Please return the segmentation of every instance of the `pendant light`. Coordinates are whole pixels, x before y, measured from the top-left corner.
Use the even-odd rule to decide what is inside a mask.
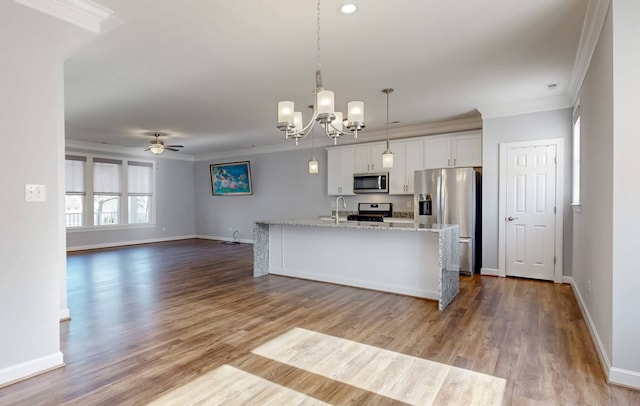
[[[311,174],[318,174],[319,168],[318,162],[315,157],[314,152],[315,142],[314,144],[315,129],[316,128],[313,128],[311,133],[312,149],[311,158],[308,162],[308,173]]]
[[[389,145],[389,94],[395,90],[391,88],[386,88],[381,91],[386,94],[387,100],[387,110],[386,131],[387,135],[386,146],[386,151],[382,155],[382,168],[393,168],[393,154],[390,150]]]

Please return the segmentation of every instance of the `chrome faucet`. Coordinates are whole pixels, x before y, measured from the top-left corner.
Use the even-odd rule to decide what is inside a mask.
[[[338,196],[336,200],[336,207],[335,220],[336,224],[339,224],[339,218],[340,200],[342,200],[342,208],[345,209],[346,209],[346,204],[345,200],[343,196]]]

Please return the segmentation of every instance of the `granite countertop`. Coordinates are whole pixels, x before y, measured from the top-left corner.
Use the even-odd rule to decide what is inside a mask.
[[[334,219],[329,220],[315,219],[283,219],[281,220],[273,220],[255,221],[259,224],[279,225],[302,226],[315,226],[320,227],[343,228],[368,229],[404,231],[419,231],[438,232],[455,227],[457,225],[435,224],[422,224],[402,222],[369,222],[341,220],[337,225]]]

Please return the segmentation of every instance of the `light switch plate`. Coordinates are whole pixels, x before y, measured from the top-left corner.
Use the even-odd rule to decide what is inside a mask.
[[[25,202],[46,202],[46,185],[34,185],[27,184],[25,187]]]

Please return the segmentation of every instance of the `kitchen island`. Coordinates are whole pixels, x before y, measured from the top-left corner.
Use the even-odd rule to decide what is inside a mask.
[[[257,221],[254,225],[254,278],[271,274],[287,276],[364,288],[430,299],[438,301],[440,310],[444,309],[459,292],[458,225],[432,225],[409,223],[385,223],[342,221],[337,225],[335,221],[317,220],[277,220],[273,221]]]

